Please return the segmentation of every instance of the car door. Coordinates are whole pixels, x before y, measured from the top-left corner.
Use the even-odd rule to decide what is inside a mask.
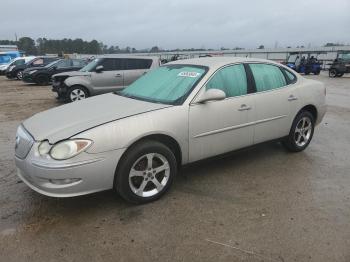
[[[140,77],[144,74],[148,72],[152,64],[152,59],[141,59],[129,58],[127,59],[126,60],[126,69],[124,72],[124,85],[125,87],[129,85]]]
[[[250,63],[249,66],[254,80],[256,91],[254,95],[255,105],[255,122],[256,122],[254,130],[254,144],[279,138],[288,135],[294,116],[293,112],[296,110],[297,96],[294,84],[289,86],[286,77],[279,66],[270,64],[258,63]]]
[[[91,72],[91,81],[92,87],[96,94],[105,93],[114,91],[119,90],[123,88],[123,59],[115,58],[105,58],[98,64],[103,66],[103,70],[99,72]]]
[[[245,68],[243,64],[232,65],[219,69],[207,83],[204,88],[207,90],[212,88],[224,91],[226,95],[226,99],[218,101],[212,101],[205,103],[194,103],[190,105],[189,112],[189,157],[190,161],[194,161],[220,154],[251,145],[253,143],[254,119],[255,106],[253,97],[250,93],[252,92],[246,73]]]

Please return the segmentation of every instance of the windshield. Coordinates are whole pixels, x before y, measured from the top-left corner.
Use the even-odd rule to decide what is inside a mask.
[[[339,58],[343,60],[350,60],[350,51],[349,53],[345,53],[339,54]]]
[[[289,57],[287,62],[290,63],[295,63],[298,57],[298,55],[296,54],[291,54]]]
[[[84,67],[78,71],[85,72],[90,72],[95,69],[95,68],[99,63],[102,60],[100,59],[95,59],[92,61]]]
[[[202,66],[186,65],[167,65],[151,71],[134,82],[122,91],[118,93],[119,95],[152,102],[168,104],[182,104],[194,87],[202,78],[207,71],[207,68]]]

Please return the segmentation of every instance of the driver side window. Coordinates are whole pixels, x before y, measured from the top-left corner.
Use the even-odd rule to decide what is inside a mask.
[[[239,96],[247,94],[247,79],[245,69],[242,63],[238,65],[228,66],[224,68],[220,69],[215,74],[209,81],[206,86],[206,89],[219,89],[223,91],[227,97],[232,97]]]

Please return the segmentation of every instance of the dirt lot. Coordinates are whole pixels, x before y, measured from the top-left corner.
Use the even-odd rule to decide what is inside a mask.
[[[15,130],[20,122],[35,113],[58,105],[49,87],[39,87],[8,80],[0,75],[0,261],[222,261],[315,261],[319,262],[350,261],[350,76],[331,80],[324,74],[310,77],[326,82],[329,108],[325,118],[316,130],[313,141],[306,151],[296,154],[287,153],[279,144],[274,143],[262,145],[217,159],[205,161],[182,170],[171,191],[159,201],[144,206],[134,206],[126,203],[110,191],[69,199],[58,199],[42,196],[31,190],[17,178],[13,159]]]

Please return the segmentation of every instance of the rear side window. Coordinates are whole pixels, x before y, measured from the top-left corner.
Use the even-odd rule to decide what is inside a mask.
[[[283,74],[279,67],[273,65],[265,64],[249,64],[249,66],[252,72],[255,82],[257,92],[267,91],[270,90],[280,88],[286,85],[287,85],[286,79]]]
[[[206,89],[218,89],[223,90],[227,97],[231,97],[245,95],[247,94],[247,79],[245,70],[243,65],[242,64],[236,65],[226,67],[219,70],[215,74],[209,81],[206,85]]]
[[[66,60],[62,60],[58,62],[57,61],[56,67],[59,68],[67,68],[71,67],[71,60],[70,60],[64,59]]]
[[[44,62],[45,61],[41,58],[38,59],[32,62],[32,65],[35,65],[33,66],[38,65],[42,65]]]
[[[148,69],[150,68],[152,64],[152,60],[150,59],[126,59],[126,70],[141,69]]]

